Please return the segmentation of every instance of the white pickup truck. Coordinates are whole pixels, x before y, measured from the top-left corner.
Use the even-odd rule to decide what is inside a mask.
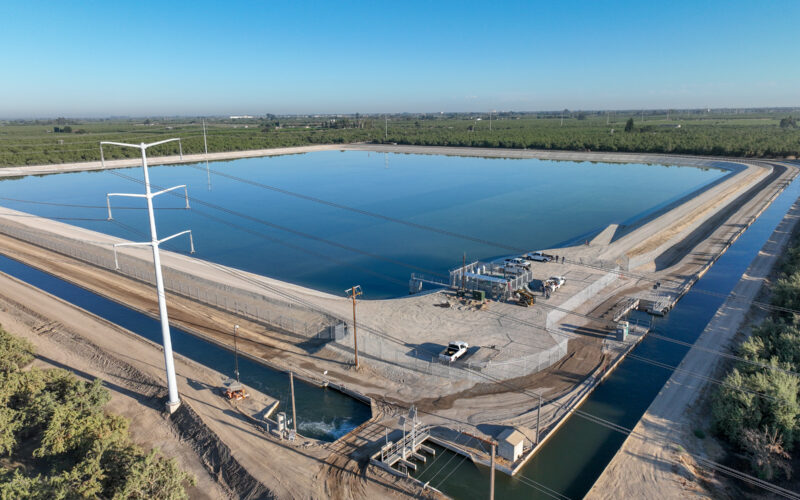
[[[537,251],[525,255],[524,258],[531,261],[542,262],[548,262],[552,261],[554,257],[553,255],[545,254],[541,251]]]
[[[468,343],[461,341],[454,341],[450,342],[446,349],[439,354],[439,359],[443,361],[452,362],[456,360],[460,357],[464,355],[469,347]]]

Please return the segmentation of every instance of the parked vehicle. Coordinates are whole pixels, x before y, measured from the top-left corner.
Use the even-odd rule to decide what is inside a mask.
[[[528,269],[524,267],[514,263],[506,263],[502,268],[504,274],[509,274],[518,275],[523,273],[527,271]]]
[[[505,259],[506,266],[510,265],[514,265],[519,266],[527,270],[530,269],[530,263],[528,260],[521,258],[518,257],[514,258],[509,258]]]
[[[548,262],[552,261],[554,257],[553,255],[545,254],[541,251],[537,251],[525,255],[524,258],[531,261],[542,262]]]
[[[544,283],[553,285],[554,288],[557,289],[564,285],[566,280],[563,276],[554,276],[547,279]]]
[[[443,361],[452,362],[464,355],[469,347],[468,343],[461,341],[454,341],[450,342],[446,349],[439,354],[439,359]]]

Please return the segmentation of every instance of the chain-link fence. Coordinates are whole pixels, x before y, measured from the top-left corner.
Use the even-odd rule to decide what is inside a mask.
[[[221,283],[171,267],[166,263],[162,263],[165,290],[223,310],[231,312],[304,340],[318,339],[340,352],[352,353],[353,342],[349,327],[344,320],[299,304],[280,300],[229,284]],[[453,363],[440,362],[437,355],[383,338],[365,329],[359,331],[359,353],[382,363],[384,370],[403,378],[405,369],[432,376],[483,381],[485,376],[507,379],[534,373],[552,365],[567,353],[566,340],[548,349],[524,355],[512,360],[502,361],[482,361],[458,360]],[[0,218],[0,231],[16,238],[106,269],[116,269],[112,241],[90,241],[67,236]],[[154,284],[155,276],[149,249],[128,249],[118,252],[119,273],[144,282]],[[232,275],[233,282],[240,278],[245,287],[249,278]]]
[[[307,307],[287,301],[282,301],[231,285],[224,284],[176,269],[162,263],[164,285],[166,290],[220,309],[228,311],[287,333],[307,338],[327,339],[335,335],[332,329],[341,322],[330,316]],[[115,270],[115,263],[112,242],[94,241],[72,238],[10,221],[0,219],[0,231],[16,238],[106,269]],[[152,261],[146,259],[150,250],[128,250],[118,252],[119,273],[150,284],[155,284],[155,275]]]
[[[556,363],[567,354],[567,340],[562,338],[554,345],[549,348],[520,355],[513,359],[500,361],[488,360],[473,361],[467,358],[451,362],[441,361],[437,354],[429,350],[401,344],[359,328],[358,335],[358,355],[383,364],[383,369],[390,373],[396,370],[395,375],[402,376],[402,369],[410,369],[420,374],[443,377],[459,380],[467,379],[477,382],[485,382],[487,377],[502,379],[510,379],[538,372]],[[349,354],[353,352],[353,338],[350,328],[346,328],[344,336],[329,344],[332,349]]]

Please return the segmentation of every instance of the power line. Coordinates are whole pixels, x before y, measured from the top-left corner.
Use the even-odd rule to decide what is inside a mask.
[[[494,241],[488,240],[427,225],[420,224],[362,209],[299,193],[214,170],[209,171],[214,174],[261,188],[316,203],[403,225],[417,229],[436,233],[460,239],[474,242],[519,253],[524,253],[528,250]],[[575,265],[617,274],[630,276],[653,283],[662,282],[669,282],[681,285],[684,284],[684,280],[666,277],[658,277],[586,263],[572,259],[566,259],[565,262]],[[727,295],[695,288],[691,288],[693,292],[706,294],[712,296],[736,300],[741,300],[767,310],[778,310],[800,315],[800,311],[794,310],[757,301],[751,301],[744,299],[739,299],[734,295]],[[201,169],[201,167],[189,165],[190,168]]]
[[[441,277],[447,277],[439,272],[411,264],[406,263],[390,257],[386,257],[330,240],[285,226],[274,223],[212,203],[199,199],[193,197],[189,197],[192,203],[201,205],[263,225],[332,246],[393,264]],[[109,169],[108,173],[139,183],[143,181]]]
[[[584,412],[580,409],[576,409],[572,412],[579,415],[589,420],[617,431],[632,435],[634,431]],[[738,478],[752,482],[750,483],[763,487],[779,494],[786,494],[793,495],[793,493],[738,471],[733,471]],[[725,469],[720,468],[715,462],[704,459],[704,461],[707,465],[725,473]],[[372,327],[367,326],[367,329],[380,336],[392,340],[391,336],[382,336]],[[516,392],[520,392],[529,395],[528,391],[511,388]],[[483,374],[478,374],[492,381],[493,377]],[[495,380],[496,383],[508,386],[504,381]],[[284,293],[284,296],[292,297],[292,295]],[[563,405],[555,403],[563,409]],[[312,306],[314,310],[318,308]],[[472,370],[465,369],[467,372]]]
[[[195,210],[194,212],[205,217],[260,237],[318,257],[330,259],[340,264],[356,269],[394,284],[406,286],[406,283],[386,275],[380,274],[362,266],[354,265],[327,255],[312,251],[307,248],[269,237],[264,234],[213,216],[209,214]],[[779,371],[795,376],[800,376],[800,373],[728,353],[707,348],[650,332],[648,336],[661,340],[690,348],[695,347],[700,350],[723,357],[762,368]],[[63,203],[45,202],[4,197],[0,197],[0,199],[22,203],[48,205],[66,207],[101,209],[106,210],[105,206],[71,204]],[[580,314],[573,311],[542,303],[543,307],[602,322],[607,322],[602,318],[584,314]],[[536,328],[543,329],[540,325],[511,316],[493,311],[487,311],[491,314]],[[46,217],[58,220],[80,220],[103,221],[106,219],[97,219],[62,217]],[[111,221],[130,231],[146,236],[132,227],[115,220]],[[558,331],[544,330],[550,333],[560,335],[577,342],[583,342],[582,339],[570,337]],[[182,207],[163,207],[156,210],[186,210]],[[143,207],[119,207],[115,209],[143,210]],[[800,311],[787,310],[796,314]],[[716,295],[723,297],[722,293]]]
[[[634,436],[644,439],[651,439],[630,429],[576,408],[570,410],[566,404],[551,400],[550,403],[558,408],[582,417],[584,419],[628,436]],[[754,485],[783,496],[790,498],[800,498],[797,494],[742,472],[734,471],[737,478],[747,481]],[[465,371],[503,386],[515,392],[534,398],[540,398],[539,394],[534,391],[516,387],[506,381],[498,379],[484,373],[457,366],[455,369]],[[265,283],[255,281],[254,283],[279,295],[317,310],[321,309],[332,316],[338,316],[290,293],[278,289]],[[362,329],[366,329],[375,335],[405,346],[403,342],[371,326],[362,324]],[[730,471],[713,461],[692,454],[686,453],[698,461],[702,458],[708,467],[726,474],[733,475]],[[223,267],[204,261],[205,264],[235,275],[239,274],[232,270],[228,271]],[[664,439],[664,441],[679,444],[672,440]]]
[[[89,205],[65,203],[51,202],[39,201],[5,197],[0,197],[0,200],[10,201],[19,203],[43,205],[63,207],[74,208],[99,209],[106,210],[108,206]],[[146,207],[115,207],[114,210],[146,210]],[[185,207],[159,207],[161,208],[154,207],[154,210],[185,210]]]
[[[488,313],[496,316],[501,319],[505,319],[561,336],[575,342],[584,343],[589,343],[582,339],[575,338],[558,331],[549,330],[537,324],[506,314],[500,313],[493,311],[488,311]],[[743,362],[769,369],[776,369],[796,376],[800,374],[777,367],[768,366],[761,363],[754,362],[745,358],[706,349],[704,350],[717,353],[726,357],[736,359]],[[388,281],[394,284],[406,284],[391,277],[377,273],[361,266],[354,266],[345,262],[339,261],[338,263],[357,268],[358,270]],[[564,312],[569,314],[578,315],[585,318],[605,322],[604,319],[589,315],[579,314],[573,311],[543,304],[543,306]],[[329,256],[310,251],[302,247],[296,245],[292,245],[277,239],[267,237],[267,239],[283,244],[288,245],[296,249],[313,254],[318,257],[330,258]],[[109,171],[113,174],[137,182],[142,182],[137,179],[131,177],[117,172]],[[258,236],[264,237],[263,233],[255,232],[244,227],[238,226],[238,228]],[[215,219],[219,222],[229,224],[230,223],[201,212],[196,210],[196,212],[209,218]],[[660,340],[671,341],[668,337],[659,336]],[[218,208],[216,205],[205,203],[214,208]],[[74,219],[65,218],[65,220],[82,220],[76,218]],[[685,345],[687,344],[677,341],[674,343]],[[429,273],[436,274],[434,271],[426,270]],[[302,236],[309,237],[304,232]],[[246,216],[252,220],[254,217]],[[133,229],[128,226],[127,230]],[[531,346],[539,348],[540,346]],[[723,383],[719,380],[718,383]]]
[[[691,376],[709,382],[758,396],[774,402],[778,402],[778,400],[772,396],[729,384],[723,381],[696,373],[630,353],[629,352],[628,357],[636,360],[669,370],[687,373]],[[501,319],[508,319],[512,321],[516,321],[535,328],[542,329],[550,333],[561,335],[568,339],[582,343],[587,341],[570,337],[558,331],[551,331],[536,324],[515,317],[491,311],[489,312]],[[397,283],[393,278],[371,272],[366,269],[358,269],[369,273],[381,278]],[[222,223],[228,222],[205,213],[199,212],[202,215]],[[134,228],[121,223],[117,223],[122,227],[140,234],[144,234]],[[248,230],[250,233],[261,236],[261,233],[254,232]],[[316,254],[320,257],[326,257],[321,254]],[[303,248],[291,245],[297,249]],[[744,361],[744,358],[738,358]],[[780,370],[785,372],[788,370]],[[239,228],[246,230],[246,228]]]
[[[505,319],[561,336],[573,341],[581,343],[589,343],[582,339],[575,338],[558,331],[548,330],[540,325],[505,314],[492,311],[487,312],[501,319]],[[797,373],[777,367],[773,367],[762,363],[754,362],[745,358],[707,349],[703,350],[714,353],[767,369],[774,369],[797,376]],[[380,274],[360,266],[354,266],[346,262],[338,261],[337,263],[346,265],[367,273],[395,284],[400,284],[405,285],[405,283],[388,276]],[[582,314],[578,314],[573,311],[552,306],[545,304],[541,304],[545,307],[561,311],[569,314],[578,315],[585,318],[599,321],[606,322],[603,318]],[[314,255],[318,257],[330,258],[329,256],[310,251],[302,247],[268,237],[265,238]],[[196,212],[208,218],[214,219],[218,222],[231,225],[228,221],[224,221],[208,214],[197,211]],[[237,228],[258,236],[265,237],[263,233],[256,232],[238,225]],[[121,177],[138,182],[142,182],[135,178],[114,172],[109,172]],[[100,208],[105,208],[97,206],[62,204],[58,204],[61,206],[74,206]],[[12,199],[16,201],[46,204],[55,204],[47,202],[33,202],[29,200]],[[61,218],[65,220],[102,220],[99,219]],[[658,336],[659,339],[672,342],[668,337]],[[678,341],[673,342],[680,345],[690,346],[689,344]],[[133,230],[129,225],[125,229]],[[539,348],[542,346],[531,346]]]

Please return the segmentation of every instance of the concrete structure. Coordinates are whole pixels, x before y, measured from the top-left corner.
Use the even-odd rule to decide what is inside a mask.
[[[524,448],[525,436],[519,431],[513,428],[509,428],[501,433],[498,437],[498,452],[499,456],[511,462],[515,461],[522,456]]]

